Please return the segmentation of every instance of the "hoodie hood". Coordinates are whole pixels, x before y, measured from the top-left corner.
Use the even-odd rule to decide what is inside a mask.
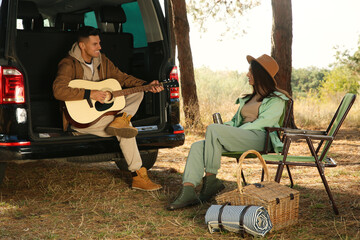
[[[84,60],[81,54],[81,50],[77,42],[75,42],[72,46],[68,53],[70,56],[74,58],[80,62],[84,70],[84,79],[89,80],[95,80],[93,81],[99,80],[98,67],[100,66],[101,60],[101,55],[100,53],[99,57],[95,58],[92,59],[93,63],[94,72],[92,72],[90,68],[86,65]]]

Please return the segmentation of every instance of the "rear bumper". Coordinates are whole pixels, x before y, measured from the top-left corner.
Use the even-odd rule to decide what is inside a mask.
[[[32,160],[52,158],[62,158],[67,157],[89,155],[120,152],[119,143],[115,137],[109,138],[102,138],[94,136],[90,136],[89,138],[73,139],[74,140],[52,141],[30,142],[30,145],[18,146],[0,146],[0,162],[9,162],[15,160]],[[183,133],[176,134],[170,133],[160,133],[156,134],[152,134],[139,136],[137,140],[139,150],[144,150],[164,148],[171,148],[183,145],[185,138],[185,134]]]

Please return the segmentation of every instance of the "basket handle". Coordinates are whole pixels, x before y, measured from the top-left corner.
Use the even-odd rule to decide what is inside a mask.
[[[270,179],[268,169],[265,161],[259,152],[258,152],[254,150],[248,150],[242,154],[239,160],[239,162],[237,170],[237,182],[239,191],[242,195],[243,191],[242,180],[241,175],[242,165],[244,160],[247,155],[251,154],[255,154],[259,159],[261,163],[264,170],[265,176],[265,181],[270,181]]]

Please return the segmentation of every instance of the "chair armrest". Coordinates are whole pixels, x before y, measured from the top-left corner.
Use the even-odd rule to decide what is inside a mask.
[[[284,128],[278,127],[266,127],[264,128],[267,132],[282,131],[284,130]]]
[[[335,138],[332,136],[322,135],[304,134],[285,133],[284,133],[284,135],[286,138],[295,139],[293,140],[302,139],[310,139],[308,138],[315,140],[332,140]]]
[[[262,152],[264,154],[268,154],[269,151],[268,146],[270,142],[270,132],[279,131],[280,131],[281,128],[271,127],[264,127],[265,131],[266,131],[265,142],[264,148]]]
[[[299,129],[283,128],[284,133],[302,134],[319,135],[325,135],[328,133],[325,131],[307,130]]]

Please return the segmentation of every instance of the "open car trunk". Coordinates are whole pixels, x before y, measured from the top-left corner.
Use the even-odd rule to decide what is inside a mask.
[[[167,59],[165,55],[163,39],[156,13],[147,9],[151,9],[152,1],[145,0],[133,1],[92,1],[54,1],[52,5],[49,1],[36,0],[32,1],[19,1],[18,22],[16,42],[17,56],[21,63],[28,87],[27,100],[30,104],[30,110],[31,122],[30,127],[34,138],[47,138],[73,136],[68,132],[62,132],[62,115],[60,107],[60,102],[53,97],[52,85],[57,73],[57,65],[62,58],[66,56],[72,45],[76,40],[77,32],[80,27],[86,25],[93,26],[101,30],[101,39],[102,51],[121,71],[149,82],[162,78],[160,69]],[[137,113],[132,119],[133,125],[139,129],[139,133],[160,130],[164,122],[165,112],[166,93],[155,94],[145,93],[143,101]],[[119,3],[123,3],[120,8]],[[124,17],[126,21],[122,23]]]

